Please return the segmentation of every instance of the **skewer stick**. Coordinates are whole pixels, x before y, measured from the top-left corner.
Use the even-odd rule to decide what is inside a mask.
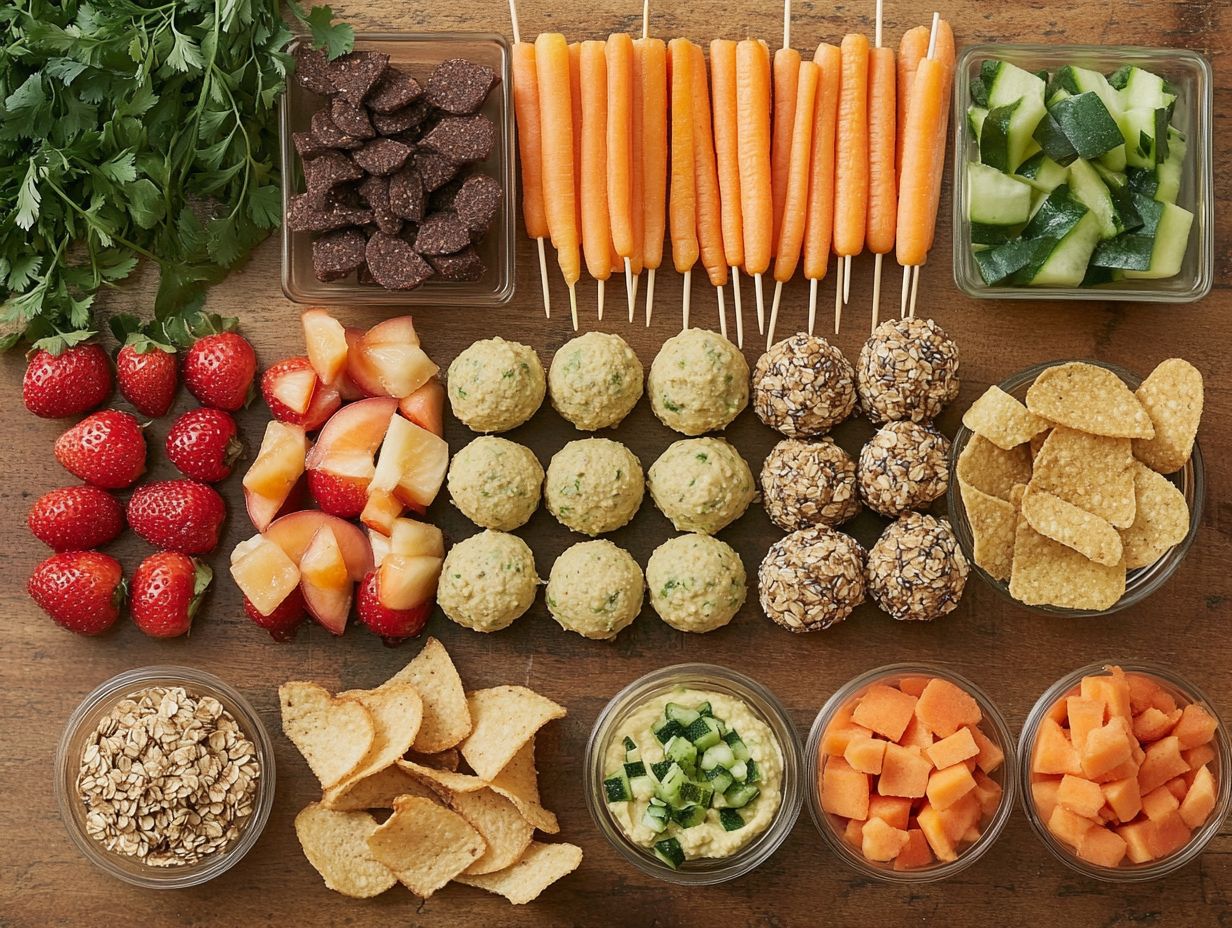
[[[724,291],[722,286],[717,286],[716,289],[718,313],[721,333],[724,338],[728,338],[726,310],[725,304]]]
[[[600,321],[603,319],[605,296],[605,281],[601,279],[597,281],[597,314]]]
[[[776,281],[775,289],[772,301],[772,308],[767,333],[767,351],[774,342],[774,337],[781,298],[783,285],[781,281]]]
[[[631,261],[629,257],[624,257],[625,279],[628,304],[629,322],[633,321],[636,296],[636,285],[634,276],[632,272]]]
[[[648,271],[648,285],[646,293],[645,314],[646,328],[651,325],[654,294],[655,276],[655,269],[651,267]]]
[[[900,301],[900,319],[906,318],[906,312],[908,304],[912,275],[912,267],[908,265],[903,266],[903,276],[902,289]]]
[[[915,319],[916,304],[921,266],[915,266],[913,269],[912,282],[908,315],[909,319]]]
[[[881,285],[881,274],[883,259],[883,255],[878,252],[875,256],[872,314],[870,332],[875,330],[878,324],[879,318],[879,309]]]
[[[642,21],[642,38],[644,39],[648,38],[649,14],[649,0],[643,0]]]
[[[843,263],[844,272],[843,275],[843,301],[845,306],[850,300],[850,288],[853,259],[854,256],[846,256]]]
[[[816,315],[818,288],[819,280],[813,277],[809,282],[808,332],[811,336],[814,332]]]
[[[691,281],[692,269],[684,271],[683,280],[682,326],[682,331],[689,329],[691,298]]]
[[[835,326],[835,335],[839,334],[841,323],[843,303],[842,270],[843,257],[838,257],[838,265],[836,269],[836,282],[834,318]]]
[[[570,284],[569,287],[571,314],[573,330],[577,332],[579,327],[578,318],[576,288],[575,284]]]
[[[734,266],[731,268],[732,276],[733,296],[735,311],[735,318],[737,338],[737,346],[742,348],[744,335],[743,326],[743,319],[742,304],[739,281],[739,268]]]
[[[758,325],[759,334],[765,333],[765,311],[762,280],[762,274],[754,274],[755,296],[757,309]]]
[[[550,294],[546,260],[545,241],[543,236],[536,236],[539,261],[541,284],[545,317],[550,319]],[[521,45],[520,28],[515,0],[509,0],[509,7],[512,29],[515,45]]]

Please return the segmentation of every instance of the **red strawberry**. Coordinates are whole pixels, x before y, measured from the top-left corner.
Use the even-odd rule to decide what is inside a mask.
[[[78,415],[93,409],[106,401],[113,385],[110,364],[106,354],[98,344],[82,344],[66,349],[57,356],[38,348],[30,357],[23,381],[23,402],[31,413],[44,418],[60,418]]]
[[[58,461],[71,473],[88,483],[108,489],[118,489],[130,486],[145,472],[146,456],[146,445],[141,425],[135,417],[125,412],[109,409],[92,414],[62,434],[55,443],[54,453]]]
[[[418,636],[422,631],[432,611],[433,603],[427,602],[410,609],[400,610],[389,609],[380,603],[378,589],[378,572],[370,571],[361,582],[357,598],[357,613],[361,622],[382,638],[386,645],[393,646],[410,637]]]
[[[214,483],[223,480],[231,474],[233,465],[243,452],[244,446],[236,436],[237,430],[234,420],[228,413],[218,409],[203,407],[185,412],[173,422],[166,440],[166,452],[169,460],[186,476],[208,483]]]
[[[69,630],[84,635],[98,635],[109,629],[117,620],[125,592],[120,564],[113,558],[95,551],[74,551],[55,554],[43,561],[30,577],[27,587],[29,595],[56,623]]]
[[[172,405],[178,383],[177,361],[175,353],[153,345],[146,341],[144,351],[131,343],[121,347],[116,359],[117,377],[121,393],[142,415],[153,417],[160,417],[166,414]]]
[[[297,586],[269,616],[263,616],[247,598],[243,596],[243,607],[246,614],[255,624],[267,630],[275,641],[282,642],[291,641],[298,627],[307,617],[305,604],[300,590]]]
[[[208,566],[180,553],[163,551],[149,556],[138,566],[130,582],[130,610],[135,624],[148,636],[161,638],[175,637],[189,632],[193,618],[214,575]]]
[[[57,551],[86,550],[101,546],[117,538],[124,528],[123,507],[117,499],[103,490],[89,485],[62,488],[51,491],[39,498],[29,512],[27,522],[32,533],[42,542]]]
[[[192,480],[178,479],[147,484],[135,489],[127,504],[127,519],[134,532],[155,547],[187,554],[196,554],[210,552],[217,546],[219,533],[226,514],[224,500],[212,487]]]
[[[320,509],[326,513],[345,519],[358,518],[367,503],[367,481],[361,479],[338,476],[321,470],[309,469],[306,473],[308,488]]]
[[[189,391],[204,405],[234,412],[243,407],[248,400],[257,365],[256,355],[250,343],[235,332],[222,332],[205,336],[194,343],[187,353],[184,364],[184,380]]]

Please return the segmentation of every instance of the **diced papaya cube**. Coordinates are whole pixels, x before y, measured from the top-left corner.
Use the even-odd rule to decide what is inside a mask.
[[[1069,736],[1055,720],[1045,718],[1041,724],[1033,755],[1032,770],[1037,773],[1046,774],[1082,774],[1082,767],[1080,757],[1070,740]]]
[[[923,833],[934,855],[941,861],[953,861],[958,857],[954,842],[947,832],[939,812],[927,803],[917,812],[917,821],[920,829]]]
[[[877,788],[880,795],[910,798],[919,798],[926,794],[932,765],[917,749],[905,748],[895,744],[887,744],[881,774],[878,780]]]
[[[961,762],[973,775],[978,769],[978,761],[977,756],[972,756]]]
[[[1191,837],[1191,829],[1181,817],[1179,811],[1175,811],[1161,820],[1148,822],[1147,840],[1152,856],[1157,859],[1173,853],[1186,845]]]
[[[1062,698],[1050,706],[1045,713],[1045,717],[1053,720],[1063,727],[1067,726],[1067,710],[1066,699]]]
[[[1071,775],[1066,775],[1062,778],[1057,795],[1057,801],[1060,806],[1086,818],[1096,819],[1107,800],[1100,786],[1092,781]]]
[[[971,825],[964,833],[961,838],[962,843],[968,844],[968,845],[978,841],[982,833],[977,825]]]
[[[914,714],[917,701],[915,697],[909,695],[896,688],[882,684],[874,684],[865,693],[854,710],[852,717],[853,722],[896,742],[900,739],[908,723]]]
[[[1101,784],[1137,776],[1140,765],[1131,755],[1131,758],[1118,766],[1092,779]]]
[[[857,736],[866,737],[873,735],[870,730],[849,721],[841,723],[836,719],[830,723],[825,732],[821,744],[821,751],[825,754],[839,757],[843,756],[850,741]]]
[[[1061,777],[1043,777],[1034,780],[1031,785],[1032,796],[1037,812],[1043,821],[1048,821],[1058,804],[1058,795]]]
[[[900,679],[898,683],[898,688],[903,692],[911,696],[918,698],[926,687],[931,678],[926,676],[908,676]]]
[[[977,770],[973,775],[976,783],[974,794],[980,805],[982,813],[986,816],[990,816],[999,805],[1003,792],[1003,788],[998,782],[990,778],[982,771]]]
[[[975,781],[970,771],[960,763],[943,769],[933,771],[929,778],[926,791],[930,804],[940,811],[944,811],[975,788]]]
[[[976,701],[968,694],[951,682],[935,677],[927,685],[916,703],[915,712],[920,721],[935,735],[942,738],[950,736],[964,726],[977,725],[982,719],[982,714]]]
[[[908,747],[914,746],[924,750],[931,746],[935,740],[931,732],[914,715],[898,741],[901,746]]]
[[[980,727],[976,726],[968,726],[968,730],[971,734],[977,746],[979,752],[976,758],[977,766],[987,774],[995,772],[1004,762],[1004,751],[984,733]]]
[[[1146,749],[1144,760],[1138,772],[1139,785],[1144,796],[1169,780],[1188,771],[1189,765],[1181,755],[1178,736],[1172,735],[1150,744]]]
[[[1128,722],[1122,716],[1115,716],[1104,725],[1088,734],[1081,756],[1082,771],[1089,778],[1101,776],[1131,759],[1132,750],[1131,746],[1132,736],[1128,728]]]
[[[1050,832],[1057,838],[1075,848],[1079,845],[1086,831],[1099,826],[1092,820],[1078,815],[1058,805],[1053,811],[1048,821],[1047,826]]]
[[[908,798],[885,796],[875,794],[870,796],[869,807],[869,818],[880,818],[895,828],[907,830],[912,808],[912,801]]]
[[[863,827],[865,823],[864,820],[848,819],[843,834],[843,840],[848,844],[858,850],[862,849],[863,837]]]
[[[926,867],[933,863],[934,856],[928,842],[922,830],[918,828],[908,829],[908,840],[895,860],[894,867],[896,871],[912,870]]]
[[[1101,808],[1096,817],[1099,822],[1106,825],[1120,821],[1113,810],[1106,802]]]
[[[1153,706],[1156,695],[1160,688],[1154,680],[1141,674],[1135,673],[1128,673],[1125,678],[1129,689],[1131,710],[1136,715]]]
[[[1096,827],[1088,830],[1084,833],[1076,849],[1079,858],[1095,865],[1112,868],[1118,866],[1125,856],[1127,851],[1126,841],[1114,831],[1106,828]]]
[[[1177,810],[1180,804],[1178,799],[1165,785],[1157,788],[1142,796],[1142,809],[1147,818],[1152,821],[1160,821],[1167,817]]]
[[[965,795],[948,808],[936,810],[951,841],[957,843],[963,840],[963,836],[972,828],[978,825],[982,812],[979,802],[972,790]]]
[[[863,820],[867,820],[870,789],[869,775],[853,769],[843,758],[830,758],[825,761],[821,787],[822,808],[827,812],[848,818]]]
[[[1107,802],[1120,822],[1131,822],[1142,809],[1142,800],[1136,776],[1131,776],[1123,779],[1104,784],[1102,790]]]
[[[1216,753],[1213,747],[1209,744],[1204,744],[1197,747],[1182,751],[1182,756],[1190,767],[1191,771],[1197,770],[1216,759]]]
[[[864,825],[862,835],[862,852],[865,858],[870,861],[887,862],[895,859],[909,840],[907,831],[895,828],[880,818],[870,818]]]
[[[1099,700],[1084,696],[1071,696],[1066,699],[1067,715],[1071,741],[1077,750],[1081,751],[1085,744],[1087,735],[1093,730],[1102,726],[1105,722],[1104,711],[1104,704]]]
[[[1119,667],[1111,667],[1108,674],[1084,677],[1080,685],[1080,695],[1100,702],[1105,706],[1105,718],[1122,717],[1129,720],[1132,716],[1129,687],[1126,677]]]
[[[925,749],[925,753],[938,769],[946,768],[978,756],[979,750],[969,728],[963,728],[952,735],[937,742]]]
[[[1167,782],[1164,786],[1179,800],[1183,800],[1188,791],[1189,783],[1186,779],[1188,772],[1185,776],[1177,777]]]
[[[866,774],[877,774],[881,772],[885,749],[887,742],[881,739],[865,736],[857,736],[850,740],[844,753],[844,757],[852,768]]]
[[[1217,795],[1214,778],[1209,768],[1202,767],[1196,773],[1192,784],[1182,802],[1179,810],[1182,820],[1191,828],[1196,829],[1206,822],[1215,806]]]
[[[1207,743],[1213,739],[1217,724],[1215,718],[1203,707],[1195,703],[1184,707],[1181,717],[1172,732],[1178,739],[1181,749],[1191,749]]]
[[[1150,842],[1153,825],[1146,820],[1125,825],[1115,830],[1117,834],[1126,842],[1128,859],[1135,864],[1145,863],[1155,859]]]
[[[1155,692],[1152,699],[1152,705],[1166,714],[1169,714],[1177,709],[1177,703],[1175,697],[1167,690],[1160,686]]]
[[[1175,710],[1170,716],[1153,707],[1149,707],[1134,718],[1132,727],[1134,736],[1141,742],[1151,742],[1166,736],[1170,733],[1182,716],[1181,710]]]

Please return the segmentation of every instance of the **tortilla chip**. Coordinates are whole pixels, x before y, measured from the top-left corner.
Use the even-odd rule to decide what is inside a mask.
[[[294,823],[297,836],[306,858],[322,877],[329,889],[354,898],[371,898],[391,888],[397,881],[393,873],[373,857],[368,845],[368,838],[379,828],[376,820],[365,811],[331,811],[314,802],[304,808],[296,817]]]
[[[325,791],[321,803],[325,808],[337,811],[350,811],[374,809],[392,809],[395,799],[402,795],[419,796],[436,800],[436,793],[426,785],[399,766],[394,765],[357,781],[348,781]]]
[[[371,691],[355,690],[339,694],[339,699],[355,699],[367,708],[372,717],[375,729],[374,741],[363,761],[345,778],[326,792],[342,793],[351,785],[373,774],[390,767],[409,749],[419,729],[423,713],[422,701],[414,687],[408,683],[393,683]]]
[[[535,762],[535,739],[531,738],[490,783],[492,789],[513,802],[525,819],[537,829],[546,833],[555,834],[559,832],[559,824],[555,814],[541,805]]]
[[[1033,488],[1048,492],[1103,519],[1119,529],[1132,525],[1134,516],[1133,462],[1130,439],[1099,436],[1057,426],[1052,430],[1035,461],[1030,482]]]
[[[960,481],[962,500],[973,539],[973,561],[996,579],[1003,581],[1009,579],[1013,558],[1014,540],[1017,516],[1014,504],[990,495]]]
[[[1011,491],[1009,501],[1013,506],[1017,514],[1021,509],[1021,503],[1027,487],[1025,484],[1015,484]]]
[[[1051,431],[1051,427],[1032,437],[1028,444],[1030,456],[1033,462],[1039,452]]]
[[[417,797],[398,797],[393,814],[369,836],[367,842],[373,856],[391,870],[400,882],[418,896],[426,899],[481,857],[485,849],[484,839],[462,816],[428,799]]]
[[[415,762],[404,759],[398,761],[398,766],[409,775],[430,788],[443,799],[452,793],[473,792],[487,787],[488,783],[481,778],[473,775],[424,766]]]
[[[548,844],[532,842],[521,859],[509,868],[495,873],[483,875],[463,875],[456,878],[457,882],[483,889],[502,896],[515,905],[520,905],[533,901],[548,887],[577,868],[582,860],[582,849],[570,844]]]
[[[1027,605],[1050,605],[1069,609],[1104,610],[1112,607],[1123,595],[1125,587],[1125,567],[1123,563],[1112,567],[1095,563],[1080,553],[1036,532],[1025,519],[1020,519],[1016,531],[1014,557],[1008,592],[1016,599]]]
[[[1039,375],[1027,391],[1026,405],[1031,412],[1064,426],[1097,435],[1126,438],[1150,438],[1154,436],[1154,428],[1147,412],[1119,376],[1106,368],[1082,362],[1072,362],[1048,368]]]
[[[1204,391],[1202,375],[1193,365],[1183,359],[1173,358],[1161,362],[1135,392],[1135,396],[1148,413],[1155,430],[1154,438],[1134,440],[1133,455],[1153,469],[1164,474],[1172,473],[1182,468],[1190,457],[1203,411]]]
[[[416,688],[423,701],[423,720],[413,748],[418,752],[428,754],[440,752],[456,745],[470,733],[472,726],[465,691],[457,671],[444,646],[435,638],[429,638],[420,652],[409,664],[386,683],[409,682]]]
[[[1129,569],[1150,566],[1171,548],[1184,540],[1190,529],[1190,512],[1184,494],[1166,478],[1139,461],[1134,464],[1134,481],[1137,504],[1136,517],[1132,525],[1121,533],[1125,551],[1126,565]]]
[[[1021,515],[1035,531],[1080,553],[1097,563],[1108,566],[1116,566],[1122,562],[1123,550],[1120,534],[1110,523],[1052,494],[1029,486],[1022,500]]]
[[[327,788],[343,780],[364,761],[375,740],[375,726],[369,710],[356,700],[334,698],[322,687],[310,682],[290,681],[279,688],[283,731],[300,751],[323,787]]]
[[[407,754],[407,759],[431,768],[453,771],[457,771],[460,765],[460,755],[456,748],[449,748],[444,751],[431,754],[423,754],[412,751]]]
[[[534,828],[520,813],[513,803],[489,788],[476,791],[453,793],[448,800],[449,806],[465,818],[483,837],[487,845],[485,853],[464,872],[475,875],[496,872],[512,865],[520,858],[530,843]]]
[[[1031,476],[1031,461],[1026,446],[1020,446],[1008,451],[1001,448],[977,434],[972,436],[960,454],[957,465],[957,475],[959,480],[989,495],[1007,500],[1014,483],[1027,483]]]
[[[1037,435],[1049,428],[1051,423],[1029,411],[1020,401],[996,386],[992,386],[969,407],[962,417],[963,425],[977,434],[987,439],[1000,448],[1007,451],[1030,441]]]
[[[500,686],[471,692],[467,697],[474,728],[460,746],[462,756],[477,775],[486,780],[492,780],[545,723],[551,720],[564,717],[567,713],[564,707],[523,686]]]

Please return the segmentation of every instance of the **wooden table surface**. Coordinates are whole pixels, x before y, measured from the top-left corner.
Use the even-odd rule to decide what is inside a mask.
[[[1186,47],[1208,54],[1215,69],[1216,284],[1214,293],[1197,305],[977,303],[962,296],[951,282],[949,206],[942,210],[935,251],[923,278],[920,311],[937,319],[961,346],[963,390],[940,424],[952,435],[961,412],[987,385],[1045,359],[1093,357],[1146,372],[1159,360],[1180,354],[1196,364],[1206,376],[1206,409],[1201,436],[1209,473],[1206,507],[1198,540],[1167,587],[1143,604],[1105,619],[1046,619],[1008,603],[973,576],[958,611],[931,625],[898,624],[868,605],[831,631],[796,637],[767,621],[753,597],[729,627],[703,637],[686,637],[662,624],[649,609],[613,643],[589,642],[559,629],[541,602],[509,630],[483,637],[435,616],[427,629],[447,643],[469,687],[524,683],[567,705],[570,714],[539,738],[544,801],[561,815],[562,838],[585,848],[581,868],[530,906],[515,908],[476,889],[452,885],[422,905],[401,887],[363,903],[327,891],[296,846],[291,819],[318,791],[311,773],[278,729],[276,686],[289,678],[314,679],[331,688],[375,685],[418,652],[414,642],[389,650],[360,626],[338,639],[307,625],[292,644],[277,645],[244,618],[224,564],[230,547],[250,533],[235,477],[224,487],[231,509],[223,544],[212,559],[219,578],[189,638],[163,642],[144,638],[127,619],[98,641],[64,633],[39,613],[24,593],[26,577],[46,552],[25,530],[25,512],[39,494],[70,481],[53,459],[50,446],[64,425],[28,416],[17,400],[24,363],[17,352],[2,359],[6,402],[0,410],[0,527],[4,642],[0,650],[0,925],[12,928],[110,923],[143,926],[378,925],[771,925],[1024,924],[1062,917],[1068,925],[1232,925],[1232,834],[1227,825],[1201,858],[1162,883],[1115,887],[1079,878],[1049,855],[1018,810],[988,857],[947,883],[905,889],[857,877],[828,852],[805,812],[788,841],[759,872],[708,890],[679,891],[634,871],[599,835],[585,808],[581,764],[588,732],[603,704],[630,680],[666,664],[701,659],[741,669],[769,686],[787,704],[802,738],[827,695],[857,673],[895,660],[939,661],[973,678],[996,699],[1016,734],[1037,696],[1061,674],[1094,660],[1147,658],[1168,663],[1200,685],[1227,717],[1232,717],[1232,576],[1232,394],[1231,323],[1232,87],[1226,76],[1232,6],[1226,3],[1075,0],[1028,5],[941,0],[961,45],[986,41],[1081,41]],[[154,663],[183,663],[213,671],[240,688],[259,709],[277,745],[278,785],[273,814],[255,850],[226,876],[195,890],[168,894],[131,888],[94,870],[68,842],[51,794],[53,752],[65,719],[89,689],[121,670]],[[563,288],[556,287],[553,319],[542,318],[531,244],[519,237],[517,298],[501,312],[425,311],[416,316],[426,347],[443,366],[476,338],[497,334],[536,346],[545,364],[569,336]],[[210,296],[209,309],[239,316],[264,365],[302,350],[296,309],[279,291],[278,245],[273,239]],[[338,5],[363,30],[509,30],[503,3],[459,0],[427,9],[381,1]],[[653,33],[707,39],[717,31],[779,41],[781,10],[741,8],[738,27],[726,2],[694,0],[653,11]],[[679,324],[679,281],[667,272],[660,277],[657,319],[651,329],[623,321],[623,287],[614,287],[608,319],[596,326],[592,286],[582,287],[584,325],[625,335],[646,365]],[[525,33],[558,28],[574,38],[636,28],[639,11],[607,0],[569,11],[534,0],[520,7]],[[792,30],[797,48],[870,27],[871,4],[797,2]],[[674,436],[654,419],[644,399],[617,433],[648,466]],[[722,535],[739,549],[751,575],[777,531],[756,505]],[[871,258],[857,260],[852,305],[838,345],[854,359],[867,330]],[[612,536],[642,563],[671,528],[648,500],[633,523]],[[546,459],[574,433],[548,406],[515,434]],[[572,538],[542,509],[526,529],[543,575]],[[756,469],[776,438],[746,411],[728,432]],[[892,42],[932,11],[920,4],[887,3],[886,32]],[[797,281],[786,292],[781,333],[797,327],[804,315],[804,286]],[[432,513],[454,541],[475,530],[442,500]],[[147,550],[129,534],[111,547],[130,573]],[[148,313],[148,288],[116,294],[108,307]],[[259,404],[239,417],[249,447],[259,441],[266,415]],[[694,290],[694,320],[714,327],[713,295],[704,286]],[[839,428],[839,442],[854,451],[872,430],[863,420]],[[369,324],[389,313],[342,309],[347,324]],[[853,530],[868,545],[881,523],[864,514]],[[469,435],[453,420],[446,436],[456,450]],[[155,453],[153,475],[170,476],[170,465]],[[149,430],[157,449],[171,420]],[[749,337],[745,353],[754,362],[759,340]]]

